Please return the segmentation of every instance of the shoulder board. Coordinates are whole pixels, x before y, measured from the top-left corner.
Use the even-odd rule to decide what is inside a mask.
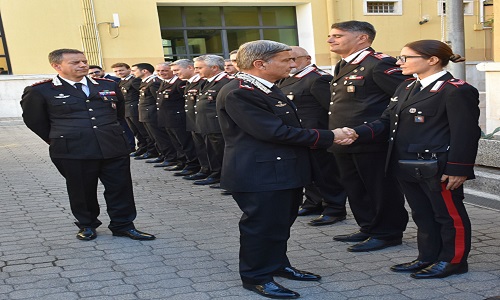
[[[445,83],[448,83],[454,85],[456,87],[457,87],[461,86],[467,83],[463,80],[454,78],[449,80]]]
[[[317,73],[322,76],[328,75],[331,76],[333,75],[321,69],[317,68],[316,69],[316,73]]]
[[[314,66],[311,66],[307,67],[300,72],[295,75],[294,76],[294,77],[299,78],[301,78],[310,73],[316,70],[316,67]]]
[[[115,81],[110,79],[104,78],[97,78],[87,77],[90,79],[92,80],[90,81],[95,80],[101,80],[110,82],[114,82]]]
[[[228,74],[224,72],[221,72],[219,75],[218,74],[214,80],[215,81],[219,81],[224,78],[228,77]]]
[[[253,77],[245,73],[240,72],[235,75],[235,78],[237,78],[247,82],[254,86],[263,92],[267,94],[271,94],[271,90],[262,83]],[[240,87],[242,87],[241,84],[240,82]]]
[[[402,72],[402,69],[399,67],[392,67],[394,68],[390,68],[384,71],[384,73],[390,75],[397,72]]]
[[[169,80],[168,83],[171,84],[175,83],[177,81],[178,77],[176,76],[175,76]]]
[[[240,80],[239,88],[250,90],[254,90],[254,86],[250,83],[246,81],[242,80]]]
[[[89,76],[87,76],[87,79],[94,84],[98,85],[99,83],[93,78]],[[99,79],[107,81],[113,81],[111,80],[105,79],[103,78],[99,78]]]
[[[441,90],[444,85],[444,81],[437,81],[431,89],[430,92],[439,92],[437,91]]]
[[[52,82],[53,79],[44,79],[46,80],[39,81],[32,84],[31,86],[35,86],[40,85],[46,83]]]
[[[368,56],[373,52],[369,50],[365,50],[358,55],[355,60],[351,61],[350,64],[359,64],[361,62]]]
[[[374,52],[373,51],[372,56],[380,60],[384,58],[390,57],[389,55],[379,52]]]

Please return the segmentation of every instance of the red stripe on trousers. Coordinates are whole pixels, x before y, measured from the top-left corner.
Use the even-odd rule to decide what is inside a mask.
[[[460,263],[464,255],[465,247],[465,232],[462,220],[459,214],[453,201],[451,191],[446,189],[446,183],[442,183],[442,189],[441,194],[444,200],[447,209],[450,216],[453,220],[455,231],[456,229],[455,238],[455,253],[451,263]]]

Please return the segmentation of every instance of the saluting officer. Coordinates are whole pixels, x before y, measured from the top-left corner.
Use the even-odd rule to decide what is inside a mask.
[[[108,228],[117,236],[124,236],[139,240],[153,240],[155,236],[136,230],[133,223],[136,213],[130,169],[129,146],[123,130],[118,121],[124,118],[124,98],[114,81],[98,78],[94,79],[86,76],[89,67],[84,53],[75,49],[58,49],[49,53],[49,63],[57,71],[58,76],[26,88],[22,96],[23,119],[27,126],[48,144],[51,159],[66,181],[71,210],[77,220],[76,224],[80,229],[76,237],[81,240],[92,240],[97,237],[96,228],[103,224],[98,218],[100,211],[97,195],[97,184],[100,179],[105,188],[104,196],[110,221]]]
[[[210,175],[204,179],[195,181],[194,184],[201,185],[212,185],[212,187],[219,187],[224,149],[224,142],[219,123],[216,107],[216,99],[220,89],[231,80],[224,71],[224,58],[216,55],[207,54],[199,57],[194,58],[194,64],[195,70],[205,81],[200,88],[196,102],[195,109],[197,130],[203,135],[210,165]]]
[[[332,76],[311,63],[311,57],[303,47],[292,46],[291,54],[297,66],[293,69],[288,77],[279,81],[278,86],[283,92],[295,105],[303,127],[311,129],[328,129],[328,111],[330,99],[330,84]],[[314,183],[305,187],[305,193],[306,199],[299,211],[299,215],[307,215],[317,211],[322,214],[308,223],[314,226],[334,224],[347,218],[345,205],[347,196],[343,187],[339,182],[339,176],[337,166],[333,154],[328,152],[324,149],[315,149],[311,151],[313,160],[311,161],[314,174]]]
[[[359,21],[347,21],[333,24],[327,41],[330,45],[330,51],[339,54],[343,59],[336,65],[331,86],[331,94],[329,128],[351,127],[378,119],[387,106],[398,85],[409,77],[402,74],[393,57],[376,52],[370,47],[377,33],[370,23]],[[341,181],[347,193],[351,209],[360,228],[359,232],[334,237],[335,240],[359,243],[348,248],[348,251],[357,252],[371,251],[401,244],[403,235],[408,219],[408,214],[404,206],[404,198],[393,175],[385,175],[385,160],[388,144],[385,139],[368,145],[355,142],[350,146],[333,145],[330,149],[334,154],[340,171]]]

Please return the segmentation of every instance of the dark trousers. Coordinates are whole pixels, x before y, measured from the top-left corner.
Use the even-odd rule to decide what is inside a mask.
[[[334,216],[344,216],[347,214],[345,204],[346,206],[347,194],[343,186],[340,182],[340,178],[338,168],[333,154],[323,149],[316,149],[311,151],[312,160],[311,161],[315,175],[314,183],[311,184],[305,187],[305,196],[306,198],[301,208],[321,210],[323,215]]]
[[[154,140],[150,139],[146,129],[143,124],[139,121],[137,116],[129,116],[125,118],[125,119],[130,129],[133,133],[137,141],[137,147],[140,152],[148,150],[156,151],[154,144]]]
[[[417,226],[417,240],[419,255],[417,259],[430,262],[443,261],[453,263],[460,263],[466,261],[471,248],[471,224],[463,202],[464,197],[463,186],[455,190],[446,190],[446,183],[443,183],[441,192],[431,192],[425,183],[411,182],[401,180],[400,183],[407,200],[412,210],[412,217]]]
[[[361,231],[375,238],[388,239],[401,238],[408,222],[408,214],[404,206],[404,197],[395,178],[389,174],[385,174],[385,168],[386,152],[370,152],[366,153],[335,153],[336,161],[338,165],[342,183],[347,193],[351,210]]]
[[[125,119],[121,120],[119,122],[123,129],[131,150],[132,152],[135,151],[136,144],[135,141],[135,137],[132,131],[129,127],[128,124]]]
[[[173,143],[177,148],[178,156],[183,158],[181,162],[188,170],[200,168],[197,155],[196,150],[192,137],[191,132],[187,132],[184,128],[165,128],[170,137]]]
[[[200,172],[206,174],[210,173],[210,163],[209,163],[207,151],[206,146],[203,135],[195,132],[191,132],[193,141],[195,146],[198,159],[199,162],[201,167]]]
[[[156,148],[159,153],[163,156],[165,160],[171,161],[175,161],[177,158],[177,152],[171,141],[169,136],[164,128],[160,128],[156,122],[146,122],[142,124],[144,124],[147,131],[150,137],[154,138]]]
[[[282,268],[290,266],[289,260],[286,254],[287,250],[287,242],[290,236],[290,228],[294,222],[297,216],[298,208],[302,199],[302,188],[260,192],[233,192],[232,195],[243,213],[239,222],[240,238],[239,269],[241,278],[243,282],[251,284],[262,284],[273,280],[272,273]]]
[[[76,224],[80,227],[89,227],[96,228],[102,224],[98,219],[100,211],[97,195],[98,180],[100,180],[105,189],[104,196],[110,221],[109,228],[113,231],[119,231],[134,228],[133,222],[136,217],[136,211],[134,199],[130,169],[130,160],[128,156],[108,159],[84,159],[86,160],[73,159],[51,158],[53,162],[63,177],[65,177],[72,213],[77,220]]]
[[[221,133],[209,133],[204,136],[211,173],[210,173],[209,177],[220,179],[221,175],[223,156],[224,152],[225,144],[223,137]]]

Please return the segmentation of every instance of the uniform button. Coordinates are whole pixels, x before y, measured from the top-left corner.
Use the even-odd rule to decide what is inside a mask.
[[[61,135],[60,138],[63,138],[65,136]]]
[[[197,114],[197,112],[194,113]]]
[[[395,130],[394,128],[393,132],[397,131]]]
[[[62,103],[65,104],[67,103],[63,101]]]
[[[392,142],[394,138],[392,137],[390,139]]]
[[[331,113],[333,112],[328,112],[329,115],[333,114]]]
[[[93,126],[94,129],[99,128],[97,126]]]
[[[299,122],[302,122],[302,119],[299,119]]]
[[[196,108],[196,105],[192,106],[195,108]]]
[[[177,111],[177,115],[178,114],[181,112]]]
[[[394,125],[397,125],[398,123],[399,122],[395,122]]]
[[[159,110],[159,108],[156,109]]]
[[[289,111],[287,111],[286,114],[289,114]]]
[[[395,114],[395,117],[398,117],[398,114]]]
[[[330,102],[330,105],[333,105],[333,102]]]
[[[95,117],[91,117],[91,120],[95,120],[96,118]]]
[[[91,109],[90,107],[89,111],[93,111],[92,107]]]
[[[157,105],[159,105],[158,101],[156,104]]]
[[[91,101],[90,100],[86,100],[87,103]]]
[[[431,152],[427,149],[423,151],[427,153],[429,152]]]
[[[332,95],[335,95],[337,93],[333,92]]]
[[[188,110],[185,110],[185,112],[188,112]]]
[[[333,86],[337,86],[337,85],[336,81],[334,84],[333,82]]]
[[[188,107],[188,105],[185,105],[185,107]]]
[[[281,156],[280,158],[278,155],[277,160],[281,160]]]

